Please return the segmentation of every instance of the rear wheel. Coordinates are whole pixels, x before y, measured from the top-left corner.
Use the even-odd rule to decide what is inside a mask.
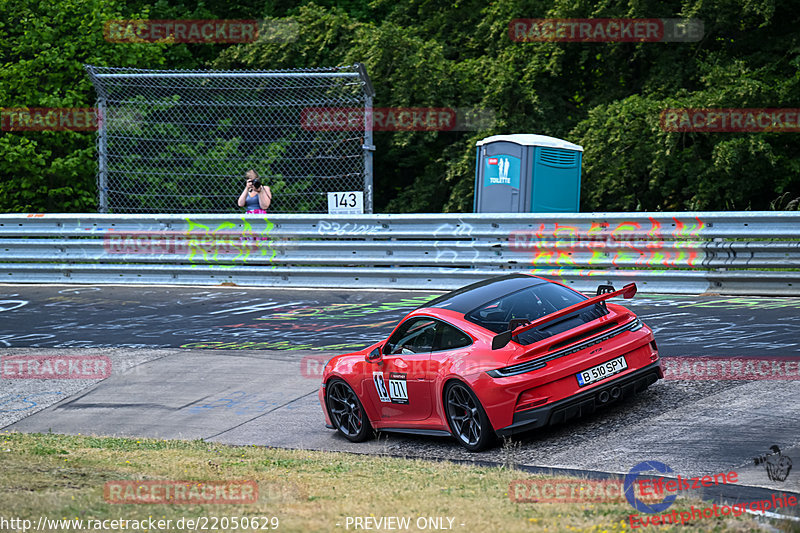
[[[447,384],[444,393],[445,410],[452,434],[467,450],[475,452],[483,450],[492,443],[495,435],[487,416],[478,399],[468,386],[458,381],[454,381]]]
[[[326,398],[331,421],[339,433],[352,442],[362,442],[368,439],[372,434],[372,428],[361,403],[352,388],[344,381],[339,378],[330,382],[326,388]]]

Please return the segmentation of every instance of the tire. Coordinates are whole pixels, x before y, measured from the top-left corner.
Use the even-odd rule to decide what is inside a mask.
[[[340,434],[352,442],[362,442],[369,439],[373,433],[372,427],[360,401],[351,387],[344,381],[340,379],[334,379],[326,386],[326,402],[332,423]]]
[[[463,447],[472,452],[482,451],[491,445],[495,438],[495,434],[486,414],[477,397],[468,386],[459,381],[452,381],[446,385],[444,392],[444,408],[452,435]]]

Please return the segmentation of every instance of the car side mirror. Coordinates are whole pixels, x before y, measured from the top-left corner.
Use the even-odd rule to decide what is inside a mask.
[[[372,350],[369,354],[365,356],[365,361],[372,363],[382,364],[382,360],[381,345]]]

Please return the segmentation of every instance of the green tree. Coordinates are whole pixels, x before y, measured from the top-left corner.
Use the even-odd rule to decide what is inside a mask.
[[[125,12],[123,2],[94,0],[5,0],[0,6],[0,101],[5,108],[32,107],[36,108],[93,107],[95,96],[83,64],[122,66],[162,65],[162,46],[150,44],[110,43],[104,39],[103,28],[107,20],[147,16],[146,12],[137,15]],[[36,212],[84,212],[97,210],[95,132],[47,131],[5,131],[0,139],[0,211]]]
[[[62,0],[50,5],[39,1],[10,0],[2,4],[2,21],[21,20],[13,26],[0,21],[0,92],[4,106],[87,106],[94,100],[80,63],[137,67],[269,69],[303,68],[365,63],[376,90],[375,107],[480,107],[495,112],[494,128],[470,132],[375,132],[375,204],[378,211],[470,211],[472,207],[476,140],[497,133],[536,133],[560,137],[584,146],[582,210],[764,209],[781,204],[775,198],[800,196],[800,137],[791,133],[680,133],[664,131],[659,122],[661,111],[670,107],[796,107],[800,86],[800,14],[790,0],[613,0],[600,3],[587,0],[499,0],[489,3],[472,0],[325,0],[260,4],[255,0],[189,0],[101,4],[87,0]],[[1,195],[4,210],[86,210],[94,205],[94,144],[91,134],[67,133],[5,133],[0,140]],[[109,18],[135,18],[134,13],[152,18],[248,18],[273,17],[296,22],[300,30],[297,39],[280,42],[266,40],[240,45],[174,45],[165,50],[158,46],[105,43],[99,28]],[[704,21],[704,38],[693,43],[609,43],[517,42],[508,36],[512,18],[692,18]]]
[[[406,28],[387,20],[379,24],[359,22],[340,9],[327,10],[315,5],[301,7],[293,18],[303,30],[297,40],[289,42],[260,42],[232,47],[224,51],[213,65],[217,68],[268,69],[365,63],[376,92],[374,107],[464,107],[465,94],[475,102],[480,98],[480,81],[471,78],[471,73],[456,62],[445,58],[445,46],[433,39],[425,39],[416,28]],[[455,144],[459,150],[469,150],[465,132],[375,132],[376,157],[375,170],[375,205],[377,211],[440,211],[451,189],[445,178],[448,161],[441,155]]]
[[[800,78],[800,45],[796,11],[790,2],[766,1],[742,3],[728,1],[686,3],[680,14],[704,20],[706,36],[699,43],[651,45],[640,44],[646,61],[638,83],[629,90],[629,95],[594,105],[570,133],[570,140],[585,146],[581,207],[585,210],[689,210],[768,209],[773,200],[785,193],[800,197],[800,162],[795,155],[800,147],[796,134],[771,132],[749,133],[699,132],[689,133],[665,132],[659,122],[661,110],[672,108],[796,108]],[[670,47],[661,53],[657,47]]]

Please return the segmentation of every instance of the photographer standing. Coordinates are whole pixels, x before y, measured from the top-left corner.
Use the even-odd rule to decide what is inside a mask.
[[[245,173],[247,180],[245,188],[238,200],[238,205],[247,209],[246,213],[265,214],[271,203],[272,195],[270,188],[266,185],[262,185],[259,176],[255,170],[251,169]]]

